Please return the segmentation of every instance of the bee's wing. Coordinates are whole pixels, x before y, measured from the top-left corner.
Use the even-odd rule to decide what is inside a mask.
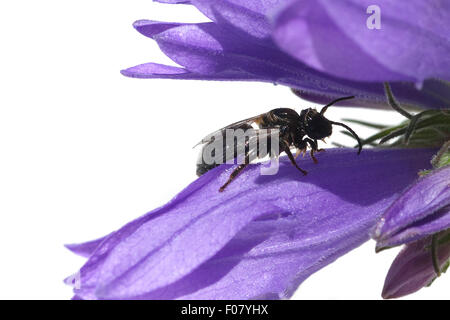
[[[220,144],[218,149],[222,152],[221,156],[216,155],[223,160],[221,160],[222,162],[216,164],[227,163],[235,163],[231,160],[238,158],[238,162],[243,162],[244,160],[250,162],[258,158],[262,158],[268,155],[276,156],[279,155],[279,132],[278,128],[271,128],[267,129],[251,129],[241,136],[234,136],[226,139],[225,135],[221,136],[219,141],[215,141]],[[224,148],[220,148],[221,144]],[[203,153],[199,155],[203,157]],[[213,142],[208,142],[208,144]]]
[[[228,129],[247,129],[251,127],[251,124],[255,123],[259,123],[264,114],[259,114],[261,115],[256,116],[236,122],[220,129],[213,132],[206,136],[198,143],[194,146],[194,148],[199,145],[201,144],[208,143],[214,140],[214,137],[219,136],[225,136],[225,131]]]
[[[253,130],[253,134],[252,134],[247,138],[238,140],[236,144],[237,151],[241,150],[245,150],[245,155],[249,158],[250,162],[258,158],[262,158],[270,154],[275,155],[279,155],[279,128],[275,127],[270,128]]]

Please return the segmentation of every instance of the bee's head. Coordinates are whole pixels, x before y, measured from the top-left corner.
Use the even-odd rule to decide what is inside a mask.
[[[301,117],[302,125],[306,134],[312,139],[319,140],[328,137],[332,134],[332,123],[321,114],[314,109],[310,108],[301,111]]]
[[[344,97],[337,99],[326,105],[322,108],[320,112],[316,111],[315,109],[309,108],[301,111],[300,117],[301,124],[307,136],[314,140],[318,140],[326,138],[332,134],[332,125],[337,125],[343,127],[348,130],[351,134],[358,142],[359,147],[358,154],[362,151],[362,145],[360,140],[357,134],[349,127],[343,123],[331,121],[324,117],[327,108],[335,103],[340,101],[354,98],[354,96],[350,96],[348,97]]]

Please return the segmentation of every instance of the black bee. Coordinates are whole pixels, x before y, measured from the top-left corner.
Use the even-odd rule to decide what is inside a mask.
[[[278,154],[273,154],[269,139],[269,135],[276,130],[278,137],[279,146],[278,147],[279,153],[285,152],[293,165],[305,176],[308,172],[300,168],[296,163],[295,158],[302,153],[306,153],[307,147],[310,146],[310,155],[315,164],[319,162],[313,154],[324,150],[318,148],[318,140],[322,140],[332,134],[332,125],[337,125],[346,128],[358,142],[359,147],[357,155],[359,155],[362,149],[361,141],[356,133],[349,127],[345,124],[329,120],[323,116],[328,107],[340,101],[354,98],[354,95],[337,99],[324,106],[319,113],[314,109],[310,108],[302,110],[299,115],[295,110],[288,108],[277,108],[263,114],[234,123],[214,132],[203,139],[199,144],[204,144],[197,166],[197,175],[199,176],[217,166],[241,155],[244,159],[231,174],[228,180],[219,190],[221,193],[242,170],[250,163],[253,158],[265,156],[267,154],[260,154],[260,148],[263,147],[261,141],[265,141],[264,147],[269,150],[269,157],[278,156]],[[203,160],[203,152],[207,146],[213,143],[218,136],[223,138],[223,145],[222,162],[208,163]],[[235,137],[232,141],[228,141],[224,138],[228,128],[234,130],[240,129],[245,130],[252,129],[253,135],[240,142]],[[295,156],[289,151],[293,147],[297,148],[297,152]],[[255,124],[260,129],[253,129],[252,125]],[[249,143],[253,140],[257,140],[257,143]],[[215,155],[213,150],[212,156]]]

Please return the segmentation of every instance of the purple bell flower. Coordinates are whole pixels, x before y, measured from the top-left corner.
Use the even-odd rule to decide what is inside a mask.
[[[303,98],[322,103],[342,96],[355,95],[356,99],[346,105],[387,108],[382,82],[390,81],[397,98],[403,106],[419,106],[423,108],[444,108],[450,99],[449,83],[441,80],[450,80],[450,62],[449,58],[450,37],[450,8],[448,3],[435,0],[424,2],[420,0],[409,1],[407,5],[385,0],[378,1],[382,11],[381,30],[369,30],[365,21],[371,16],[365,12],[371,1],[327,1],[281,0],[277,1],[257,0],[199,0],[181,1],[159,0],[159,2],[193,4],[213,22],[207,23],[173,23],[144,20],[135,22],[134,27],[142,34],[155,40],[165,54],[182,67],[169,66],[153,63],[142,64],[122,71],[125,76],[144,78],[259,81],[281,84],[301,90]]]
[[[217,190],[228,178],[231,168],[227,165],[220,166],[208,172],[190,185],[167,204],[129,223],[120,229],[99,240],[79,245],[69,245],[68,249],[90,258],[77,274],[79,280],[74,291],[77,299],[222,299],[289,298],[307,277],[368,240],[369,232],[382,213],[402,191],[416,179],[418,171],[427,167],[433,151],[423,149],[383,150],[367,149],[358,157],[353,149],[330,149],[319,155],[320,164],[316,165],[305,159],[300,165],[311,173],[305,178],[285,158],[281,158],[279,172],[272,176],[261,176],[259,165],[250,165],[222,194]],[[67,282],[74,283],[72,276]]]

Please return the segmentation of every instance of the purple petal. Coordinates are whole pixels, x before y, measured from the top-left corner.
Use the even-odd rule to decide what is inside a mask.
[[[377,248],[392,246],[416,240],[444,229],[447,229],[450,225],[449,204],[450,206],[450,165],[441,169],[435,171],[421,178],[387,209],[377,226],[374,232],[374,237],[377,241]]]
[[[153,0],[156,2],[171,4],[190,4],[191,2],[191,0]]]
[[[111,236],[111,234],[101,238],[87,242],[79,244],[66,244],[65,247],[74,253],[84,257],[89,257],[95,250],[107,237]]]
[[[150,299],[195,298],[200,299],[270,297],[289,297],[301,282],[311,274],[367,240],[369,231],[379,216],[398,194],[402,190],[415,179],[418,171],[429,166],[430,150],[366,150],[358,157],[354,150],[330,149],[319,155],[320,164],[316,165],[305,159],[300,165],[310,172],[305,178],[285,159],[281,160],[279,172],[273,176],[260,176],[260,165],[251,165],[222,194],[217,191],[229,176],[231,167],[224,165],[210,171],[191,184],[168,204],[135,220],[110,236],[98,247],[81,270],[81,289],[74,291],[82,299],[109,298],[145,298]]]
[[[423,219],[413,223],[407,227],[401,230],[385,240],[377,242],[377,250],[412,242],[443,230],[450,228],[450,207],[445,207],[430,215]]]
[[[338,77],[360,81],[422,81],[428,78],[438,78],[450,80],[450,5],[449,1],[431,0],[425,2],[421,0],[410,0],[406,8],[402,2],[387,0],[376,1],[381,13],[381,29],[368,29],[366,22],[370,15],[366,13],[367,8],[375,3],[371,0],[319,1],[296,0],[275,16],[273,36],[276,42],[283,50],[315,69],[326,72]]]
[[[137,20],[139,21],[135,21],[133,25],[136,30],[142,34],[150,38],[169,29],[184,25],[190,25],[188,24],[174,23],[168,22],[164,22],[145,20]]]
[[[428,285],[436,275],[432,262],[431,245],[430,237],[416,242],[406,245],[397,256],[390,268],[386,277],[382,294],[383,298],[396,298],[410,294]],[[450,257],[450,243],[439,245],[438,250],[439,263],[441,268]]]
[[[276,83],[304,90],[311,96],[325,97],[327,101],[346,95],[356,95],[357,99],[351,102],[356,106],[387,107],[382,83],[365,83],[343,80],[315,71],[285,54],[273,45],[245,35],[230,32],[225,28],[213,23],[189,24],[177,25],[179,24],[141,20],[135,23],[135,27],[139,32],[156,40],[163,52],[183,68],[171,67],[154,64],[145,64],[121,71],[124,75],[141,78],[199,79],[212,80],[246,80]],[[417,90],[412,83],[393,83],[392,88],[399,101],[405,105],[416,105],[428,108],[441,108],[449,104],[450,98],[449,86],[443,82],[431,80],[424,83],[422,90]]]
[[[153,63],[148,63],[132,67],[126,70],[122,70],[121,73],[126,76],[138,78],[156,78],[179,79],[201,79],[200,75],[193,73],[183,68],[176,67],[159,64]]]
[[[328,237],[322,236],[304,236],[305,224],[313,228],[310,233],[315,232],[322,232],[320,223],[315,227],[311,221],[305,221],[307,217],[285,216],[276,220],[258,221],[252,222],[212,258],[200,266],[190,274],[179,281],[159,290],[137,297],[141,299],[270,299],[290,298],[298,286],[302,282],[310,275],[367,240],[367,222],[362,220],[350,226],[348,233],[344,237],[343,226],[338,223],[334,226],[330,223],[328,228],[340,234]]]
[[[260,0],[256,1],[242,0],[190,0],[189,3],[193,5],[206,16],[215,22],[236,30],[250,35],[255,38],[262,39],[270,37],[272,30],[272,26],[269,18],[286,0]],[[186,2],[177,0],[157,0],[157,2],[176,4]]]

